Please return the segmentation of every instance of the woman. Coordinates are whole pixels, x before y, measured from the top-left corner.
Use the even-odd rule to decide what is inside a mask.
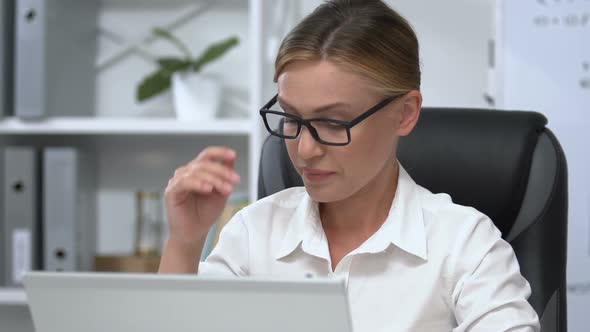
[[[257,202],[239,212],[225,228],[218,244],[205,263],[198,262],[208,229],[215,221],[240,177],[234,172],[235,151],[220,147],[208,148],[189,164],[178,169],[165,190],[170,231],[160,267],[162,273],[212,273],[245,276],[256,275],[321,276],[344,275],[347,279],[354,331],[539,331],[538,317],[527,301],[531,289],[521,274],[511,246],[500,238],[500,233],[486,216],[474,209],[453,204],[448,195],[431,193],[414,182],[395,158],[399,137],[409,134],[417,123],[421,109],[419,52],[417,38],[408,22],[382,2],[375,0],[331,0],[320,6],[289,33],[281,45],[275,64],[278,93],[261,111],[268,131],[285,139],[289,155],[306,186],[288,189]],[[273,131],[275,123],[281,123],[281,130]]]

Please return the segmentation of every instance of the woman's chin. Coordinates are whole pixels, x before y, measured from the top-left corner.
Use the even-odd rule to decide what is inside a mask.
[[[334,188],[330,188],[330,186],[324,186],[320,187],[307,184],[305,184],[306,191],[313,201],[320,203],[326,203],[338,201],[345,199],[346,197],[342,190],[337,190]]]

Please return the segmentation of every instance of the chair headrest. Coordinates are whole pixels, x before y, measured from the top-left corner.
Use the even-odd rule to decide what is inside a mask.
[[[540,134],[544,132],[547,119],[539,113],[473,109],[424,108],[416,127],[410,135],[401,139],[398,151],[398,159],[417,183],[435,193],[442,192],[449,194],[455,203],[476,207],[491,218],[504,236],[508,233],[519,211],[527,184],[532,156]]]

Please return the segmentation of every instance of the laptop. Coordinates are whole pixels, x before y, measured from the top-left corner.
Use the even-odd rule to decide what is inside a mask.
[[[302,332],[322,331],[351,332],[352,326],[344,279],[292,279],[262,278],[215,278],[185,275],[101,273],[29,272],[24,277],[24,284],[36,332],[135,332],[189,331],[224,332]]]

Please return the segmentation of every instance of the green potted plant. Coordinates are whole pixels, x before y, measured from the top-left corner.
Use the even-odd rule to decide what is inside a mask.
[[[175,111],[179,120],[184,121],[210,120],[214,118],[220,103],[221,95],[221,86],[219,82],[200,73],[204,66],[218,59],[240,42],[235,36],[210,45],[201,55],[195,57],[184,43],[170,32],[160,27],[153,30],[154,35],[170,42],[178,48],[182,55],[175,57],[163,57],[156,60],[159,68],[143,79],[137,89],[136,98],[138,102],[142,102],[158,95],[172,88],[172,93]]]

